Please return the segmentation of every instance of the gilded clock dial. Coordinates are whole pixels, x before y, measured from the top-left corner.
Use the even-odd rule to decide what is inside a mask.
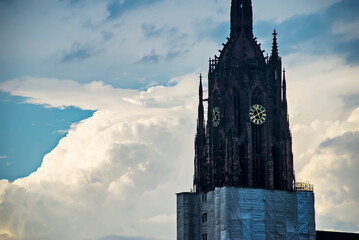
[[[220,111],[219,107],[215,107],[214,109],[213,107],[212,116],[212,124],[214,127],[218,127],[219,126],[220,118]]]
[[[264,123],[266,119],[266,111],[264,107],[258,104],[254,104],[256,105],[251,106],[249,111],[249,115],[250,121],[257,125],[260,125]]]

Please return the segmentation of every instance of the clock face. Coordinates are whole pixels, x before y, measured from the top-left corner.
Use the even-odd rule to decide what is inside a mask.
[[[219,107],[215,107],[214,109],[213,107],[212,118],[212,124],[214,127],[218,127],[219,126],[220,118],[220,111]]]
[[[258,104],[254,104],[256,105],[251,106],[249,111],[249,115],[250,121],[257,125],[260,125],[264,123],[266,119],[266,111],[264,107]]]

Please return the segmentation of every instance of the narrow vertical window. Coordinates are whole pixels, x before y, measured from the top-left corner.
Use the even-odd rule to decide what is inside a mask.
[[[207,202],[207,197],[206,193],[202,193],[202,202]]]
[[[203,213],[202,216],[202,223],[206,223],[207,221],[207,213]]]

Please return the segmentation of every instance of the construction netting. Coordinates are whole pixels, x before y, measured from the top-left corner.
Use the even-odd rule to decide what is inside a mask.
[[[212,232],[208,236],[208,240],[251,239],[315,239],[314,200],[314,196],[312,192],[301,192],[257,189],[245,188],[232,188],[224,187],[208,193],[206,205],[207,212],[209,209],[207,229]],[[210,209],[212,205],[215,209]]]
[[[178,206],[177,212],[181,212],[180,208],[184,209],[187,215],[188,223],[182,221],[184,225],[193,227],[190,229],[182,231],[189,238],[176,238],[185,240],[192,239],[225,240],[241,239],[245,240],[260,239],[260,240],[290,239],[298,240],[305,239],[315,239],[315,231],[314,196],[313,192],[288,191],[244,188],[239,188],[223,187],[207,193],[205,197],[201,197],[201,194],[192,194],[187,196],[191,206]],[[205,213],[205,218],[201,217]],[[197,236],[193,239],[191,236]],[[178,195],[178,199],[182,196]]]

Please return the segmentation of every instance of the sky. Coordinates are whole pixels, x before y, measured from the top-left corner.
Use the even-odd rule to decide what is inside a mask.
[[[194,142],[199,74],[204,74],[205,87],[209,58],[216,55],[229,34],[229,0],[108,0],[100,1],[78,0],[27,1],[13,0],[0,0],[0,240],[43,240],[47,239],[92,240],[125,240],[176,239],[176,193],[191,190],[193,175]],[[359,232],[359,176],[359,68],[359,2],[355,0],[253,0],[254,32],[266,54],[271,52],[272,31],[277,29],[279,50],[286,73],[290,124],[293,137],[293,148],[296,179],[314,184],[316,220],[317,229],[355,232]]]

